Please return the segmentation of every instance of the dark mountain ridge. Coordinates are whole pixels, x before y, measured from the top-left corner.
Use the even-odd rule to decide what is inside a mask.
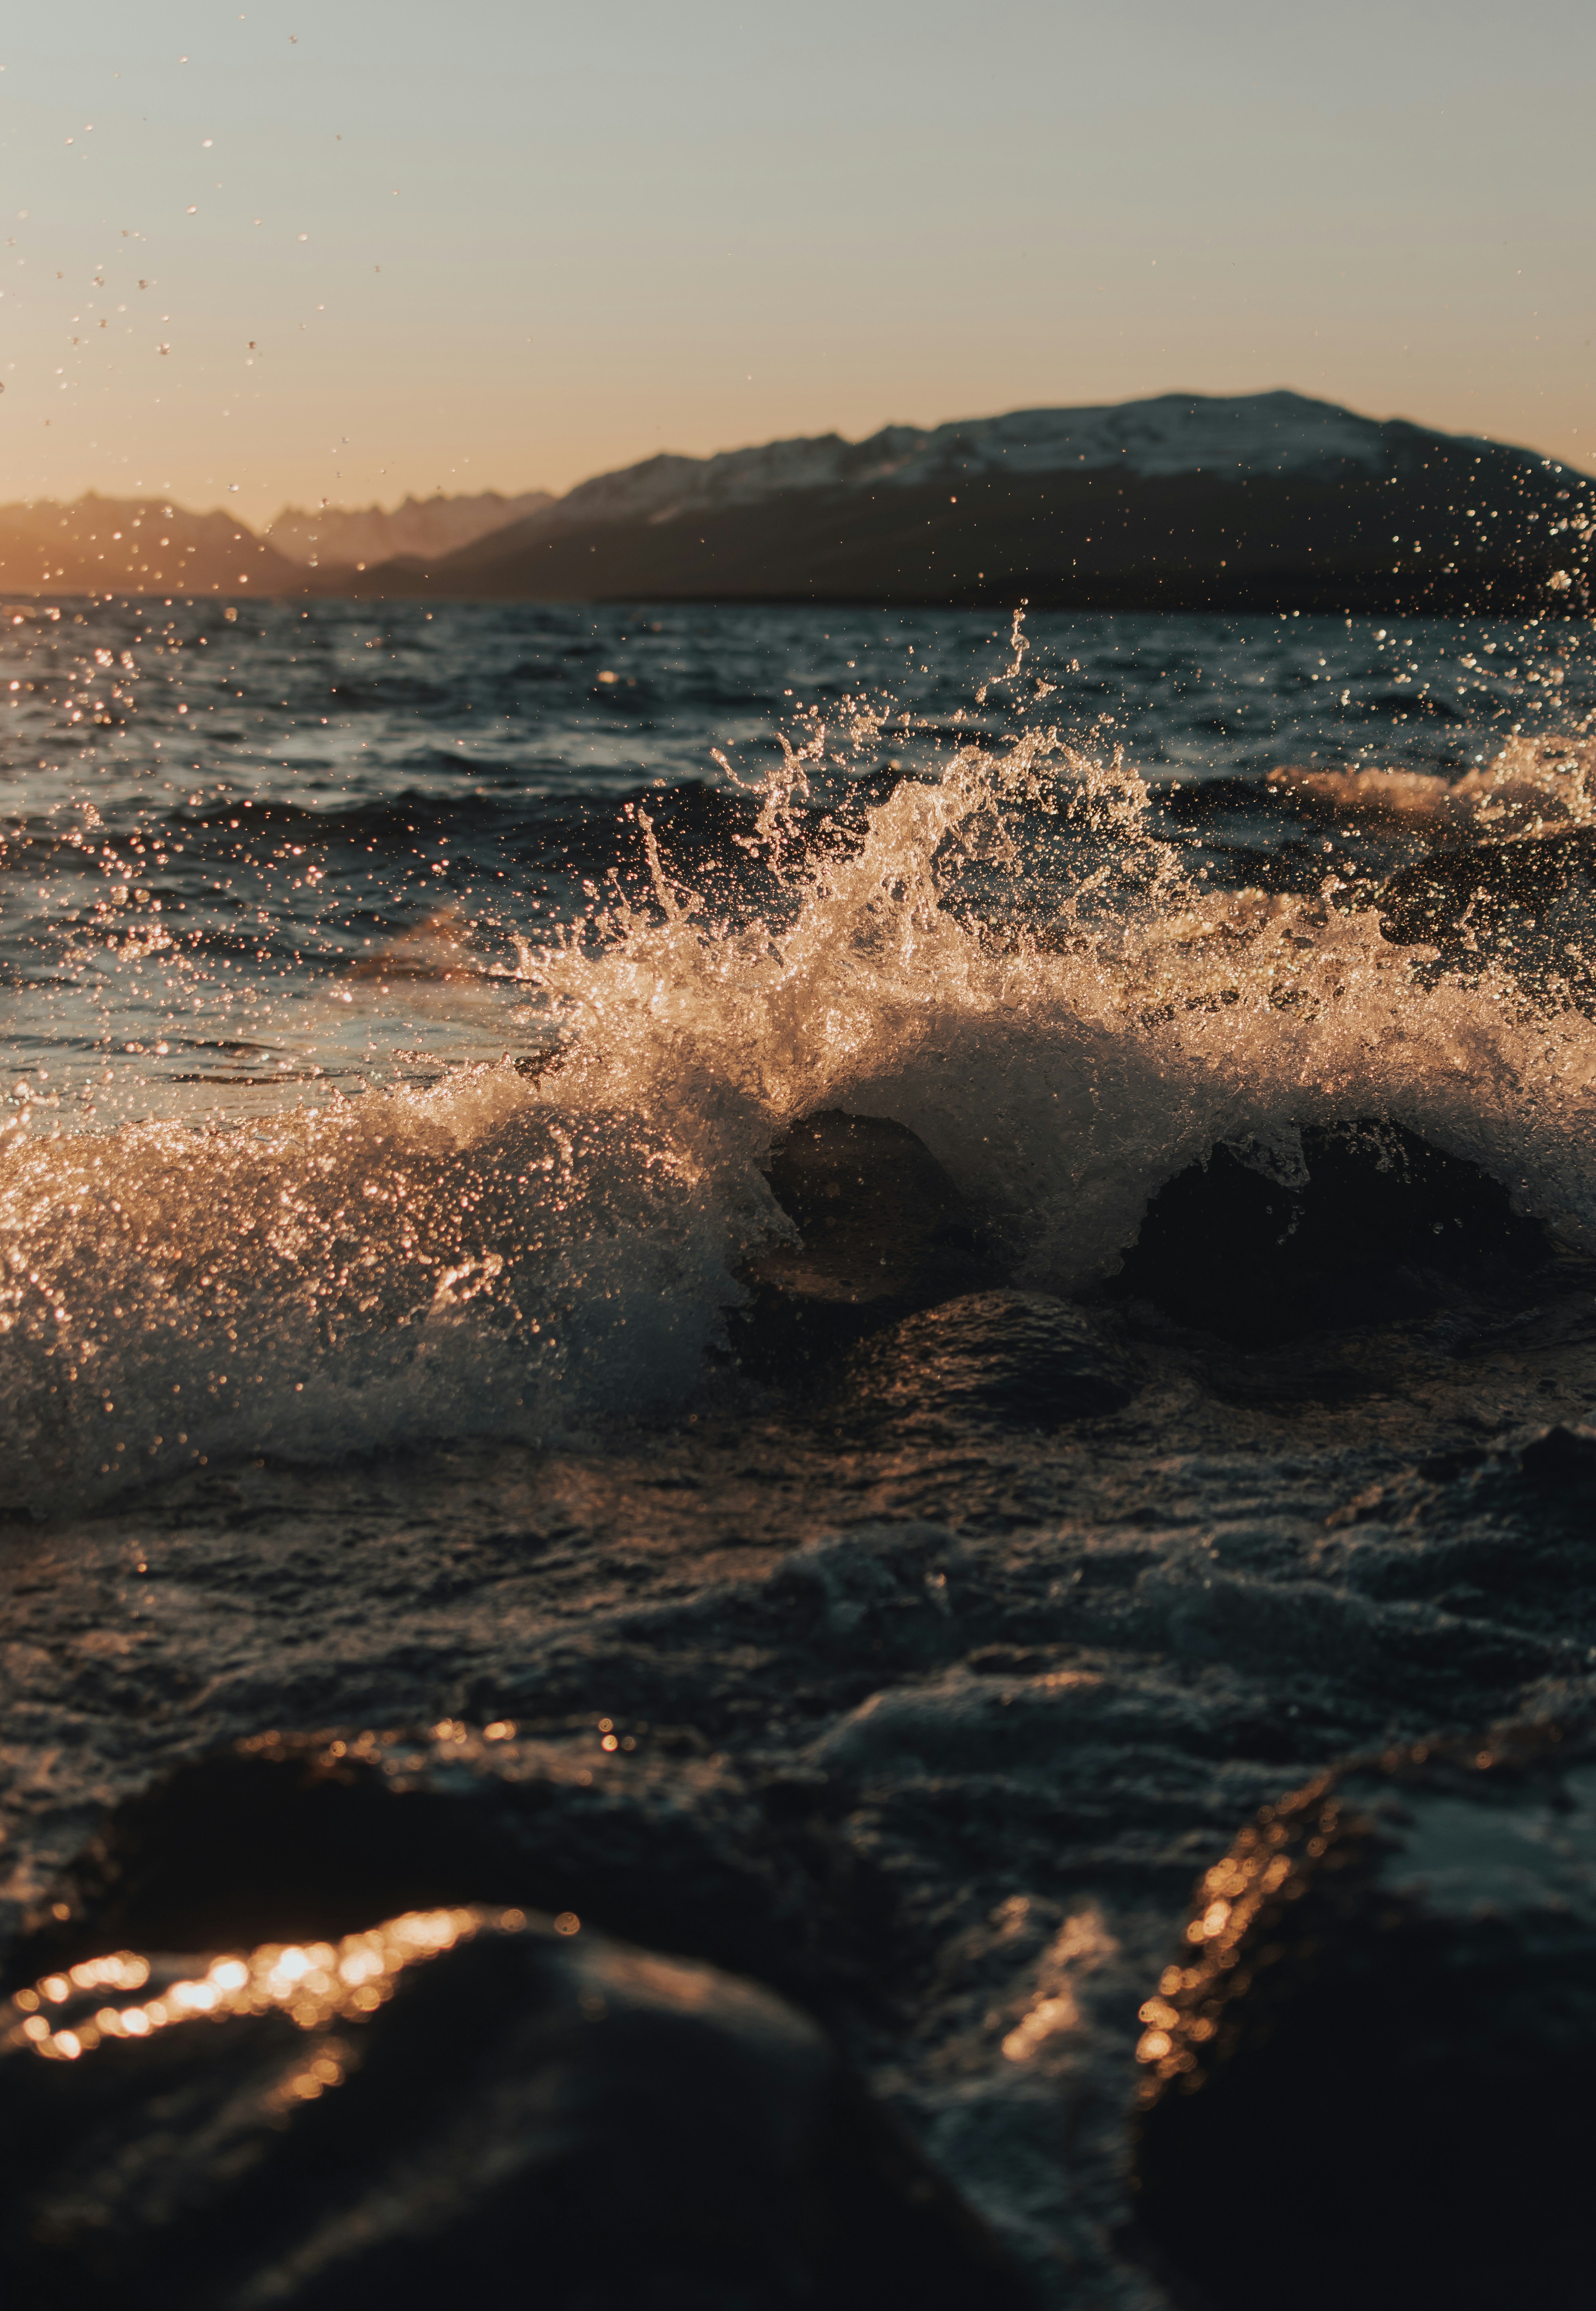
[[[420,509],[438,535],[430,551],[307,567],[222,512],[195,515],[170,503],[97,499],[0,507],[0,589],[33,595],[106,592],[463,600],[702,600],[1238,611],[1267,609],[1381,614],[1582,614],[1591,609],[1596,481],[1531,450],[1361,415],[1283,390],[1239,397],[1172,395],[1106,407],[1024,411],[926,430],[895,425],[853,444],[834,434],[780,441],[700,459],[665,454],[595,478],[446,550],[489,501],[440,500]],[[370,519],[334,510],[319,519],[336,528]]]
[[[1028,412],[935,430],[893,428],[856,445],[830,435],[700,460],[663,457],[581,485],[553,507],[437,559],[393,561],[324,589],[362,596],[539,600],[641,598],[1049,606],[1064,607],[1473,613],[1570,612],[1588,607],[1596,484],[1533,452],[1393,421],[1381,423],[1288,392],[1238,398],[1175,396],[1102,410]]]
[[[108,594],[279,596],[299,590],[300,569],[233,516],[219,510],[197,514],[163,498],[115,499],[89,493],[71,504],[45,500],[0,505],[0,591],[32,596]]]

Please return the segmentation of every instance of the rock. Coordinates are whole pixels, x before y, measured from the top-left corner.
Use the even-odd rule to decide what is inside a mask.
[[[1548,835],[1526,836],[1438,851],[1391,877],[1379,897],[1381,929],[1385,939],[1398,946],[1436,945],[1445,954],[1512,955],[1528,927],[1537,924],[1570,888],[1587,886],[1596,872],[1596,829],[1580,828]]]
[[[1323,1331],[1410,1318],[1470,1295],[1525,1299],[1558,1249],[1540,1223],[1513,1214],[1505,1187],[1470,1162],[1443,1153],[1389,1120],[1367,1119],[1345,1125],[1278,1129],[1267,1139],[1221,1145],[1156,1193],[1106,1297],[1148,1304],[1178,1323],[1252,1348]]]
[[[1460,1744],[1417,1747],[1326,1774],[1260,1816],[1200,1882],[1183,1946],[1141,2010],[1144,2081],[1135,2155],[1139,2232],[1151,2259],[1174,2280],[1177,2299],[1251,2311],[1445,2304],[1450,2311],[1502,2311],[1509,2304],[1574,2305],[1589,2296],[1590,2076],[1596,2054],[1596,1735],[1541,1727]]]
[[[826,1918],[827,1956],[817,1959],[815,1888],[773,1839],[742,1783],[649,1735],[634,1757],[608,1756],[591,1717],[540,1742],[501,1721],[488,1740],[463,1726],[262,1736],[180,1766],[115,1810],[47,1900],[35,1932],[9,1954],[4,1984],[63,1968],[113,1945],[214,1949],[242,1940],[327,1940],[403,1909],[457,1905],[471,1900],[597,1915],[625,1938],[693,1954],[815,2000],[849,1970],[845,1932]]]
[[[791,1365],[824,1358],[918,1310],[1002,1281],[1000,1269],[982,1252],[971,1211],[946,1172],[913,1131],[889,1119],[857,1117],[832,1109],[795,1122],[772,1158],[772,1192],[801,1234],[799,1247],[778,1247],[750,1264],[754,1302],[735,1320],[734,1333],[741,1360],[752,1371],[790,1376]]]
[[[1018,2306],[1029,2298],[983,2228],[849,2070],[815,2011],[848,2028],[874,2003],[850,1954],[851,1930],[793,1854],[815,1835],[807,1818],[779,1832],[718,1759],[642,1751],[605,1720],[530,1742],[513,1725],[260,1738],[176,1770],[120,1809],[46,1903],[31,1942],[10,1952],[0,2017],[0,2299],[33,2311],[421,2311],[440,2300],[535,2301],[553,2311],[798,2311],[808,2305]],[[842,1628],[864,1572],[841,1548],[805,1577]],[[904,1567],[949,1553],[948,1537],[929,1531]]]
[[[1130,1366],[1080,1311],[1060,1299],[1036,1293],[1003,1289],[964,1296],[902,1319],[850,1352],[837,1374],[833,1397],[837,1417],[850,1428],[888,1426],[903,1435],[949,1434],[965,1426],[1051,1431],[1069,1422],[1110,1414],[1128,1403],[1135,1387]]]
[[[116,1955],[25,1991],[0,2013],[0,2268],[11,2302],[91,2311],[405,2311],[445,2301],[536,2303],[553,2311],[789,2311],[801,2306],[1018,2306],[1023,2295],[984,2233],[889,2119],[851,2082],[818,2028],[773,1993],[711,1967],[606,1940],[575,1919],[464,1905],[404,1914],[337,1940],[177,1957]]]

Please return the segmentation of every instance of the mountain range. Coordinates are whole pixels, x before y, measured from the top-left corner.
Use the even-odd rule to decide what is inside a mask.
[[[310,566],[371,565],[399,556],[442,556],[555,505],[552,493],[534,490],[509,498],[497,492],[450,496],[437,493],[423,500],[409,495],[396,508],[344,509],[325,504],[314,510],[285,506],[266,527],[264,536],[275,550],[295,562]]]
[[[550,496],[409,499],[394,512],[284,510],[261,539],[225,517],[87,497],[74,506],[0,507],[0,586],[15,590],[173,590],[464,600],[698,599],[1171,608],[1478,612],[1589,607],[1596,483],[1528,449],[1364,416],[1286,390],[1239,397],[1172,395],[1104,407],[1029,410],[925,429],[893,425],[858,443],[832,433],[699,458],[661,455]]]
[[[222,510],[196,514],[166,500],[115,500],[90,493],[69,505],[48,501],[0,505],[0,591],[26,595],[144,594],[186,596],[200,593],[279,595],[301,589],[301,569]]]

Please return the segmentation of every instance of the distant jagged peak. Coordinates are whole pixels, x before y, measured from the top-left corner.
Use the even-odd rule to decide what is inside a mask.
[[[90,489],[71,501],[41,497],[0,505],[0,521],[19,523],[50,519],[115,521],[125,519],[144,520],[153,518],[181,521],[226,524],[241,530],[248,526],[219,508],[198,514],[179,504],[170,493],[130,498],[109,496]]]
[[[423,499],[411,494],[391,510],[374,504],[361,510],[325,505],[316,510],[284,506],[264,532],[278,553],[305,564],[374,563],[400,555],[440,555],[468,545],[485,535],[540,512],[555,502],[551,493],[538,489],[508,496],[496,491],[449,496],[439,492]]]
[[[170,496],[124,498],[88,492],[69,503],[45,499],[0,507],[0,583],[31,592],[98,593],[103,589],[136,594],[231,594],[248,588],[254,595],[292,589],[297,574],[293,565],[260,540],[239,517],[222,509],[192,511]]]

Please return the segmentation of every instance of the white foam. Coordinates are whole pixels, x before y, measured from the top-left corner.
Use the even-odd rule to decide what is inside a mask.
[[[1132,773],[1030,734],[1000,758],[965,748],[937,785],[904,782],[871,815],[862,849],[818,870],[789,863],[789,804],[807,772],[800,754],[768,794],[760,831],[793,903],[777,923],[718,924],[656,855],[657,903],[526,958],[528,1012],[562,1021],[569,1049],[558,1070],[529,1084],[507,1066],[231,1132],[154,1124],[75,1140],[18,1123],[0,1164],[0,1498],[56,1508],[148,1471],[251,1450],[316,1456],[455,1433],[551,1438],[598,1417],[682,1402],[738,1294],[738,1260],[779,1219],[759,1166],[783,1120],[828,1105],[895,1119],[920,1133],[974,1205],[1026,1284],[1069,1291],[1111,1269],[1159,1186],[1219,1141],[1284,1147],[1293,1126],[1384,1114],[1504,1180],[1518,1204],[1596,1248],[1596,1027],[1575,1009],[1534,1008],[1496,973],[1427,980],[1422,952],[1387,946],[1373,911],[1340,914],[1322,900],[1202,892],[1148,831],[1146,789]],[[1536,791],[1572,808],[1581,758]]]
[[[726,1304],[738,1297],[731,1270],[743,1244],[776,1216],[752,1164],[718,1182],[696,1173],[685,1134],[657,1133],[632,1109],[555,1104],[507,1067],[475,1069],[445,1087],[370,1098],[253,1129],[196,1130],[180,1124],[140,1125],[101,1138],[43,1138],[17,1129],[0,1162],[0,1499],[42,1508],[66,1505],[143,1475],[250,1450],[318,1459],[425,1435],[489,1434],[542,1441],[597,1414],[671,1403],[692,1385]]]
[[[1422,952],[1389,946],[1373,910],[1343,915],[1318,900],[1203,894],[1184,881],[1177,855],[1147,837],[1139,781],[1047,739],[1023,738],[1000,763],[969,750],[936,786],[904,784],[876,813],[859,856],[814,885],[789,931],[702,937],[688,919],[633,925],[615,952],[580,964],[581,992],[608,1068],[644,1086],[650,1112],[692,1086],[733,1087],[772,1120],[828,1105],[895,1118],[920,1134],[1004,1243],[1024,1281],[1069,1289],[1111,1268],[1156,1188],[1219,1140],[1265,1137],[1289,1125],[1387,1114],[1503,1177],[1522,1203],[1589,1243],[1596,1235],[1596,1027],[1576,1011],[1532,1015],[1502,979],[1424,981]],[[961,849],[994,886],[1010,885],[1028,927],[994,940],[944,903]],[[1039,910],[1023,869],[1038,832],[1060,821],[1093,834],[1078,882]],[[575,993],[565,958],[544,964],[546,984]]]
[[[1452,781],[1429,773],[1376,769],[1352,770],[1283,767],[1269,773],[1267,788],[1318,807],[1328,820],[1344,816],[1419,826],[1466,837],[1539,834],[1596,823],[1596,740],[1585,736],[1556,737],[1516,736],[1511,737],[1492,763]]]

